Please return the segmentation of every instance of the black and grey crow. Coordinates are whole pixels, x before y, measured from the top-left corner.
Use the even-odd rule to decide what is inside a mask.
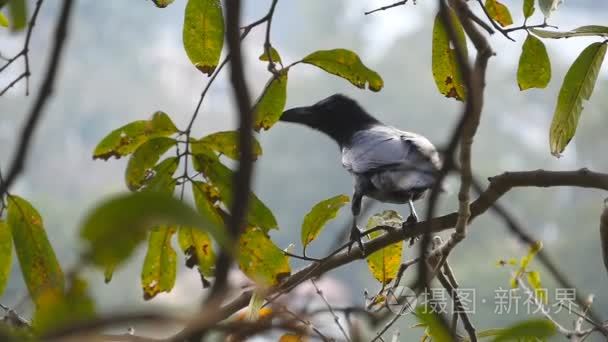
[[[401,204],[409,203],[410,212],[409,220],[418,220],[413,202],[423,197],[424,193],[435,184],[441,163],[437,150],[427,138],[418,134],[400,130],[384,124],[365,111],[357,102],[346,96],[338,93],[307,107],[296,107],[283,112],[280,121],[299,123],[320,131],[332,138],[339,145],[342,156],[342,164],[353,176],[355,181],[351,209],[354,217],[351,232],[351,241],[356,241],[363,252],[361,233],[356,224],[361,208],[362,197],[366,196],[382,202]]]

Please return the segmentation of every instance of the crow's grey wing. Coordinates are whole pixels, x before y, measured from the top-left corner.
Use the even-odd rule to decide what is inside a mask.
[[[342,153],[342,163],[345,168],[354,173],[362,173],[378,171],[383,169],[406,170],[416,170],[424,172],[435,172],[440,166],[439,157],[434,146],[425,137],[412,133],[403,131],[387,126],[377,126],[367,130],[358,132],[353,137],[350,146],[344,147]]]

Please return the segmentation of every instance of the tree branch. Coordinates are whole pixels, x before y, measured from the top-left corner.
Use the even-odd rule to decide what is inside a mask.
[[[547,171],[543,170],[516,172],[509,172],[490,178],[490,185],[471,205],[471,221],[491,208],[498,199],[513,188],[522,187],[559,187],[564,186],[599,189],[608,191],[608,174],[593,172],[586,169],[575,171]],[[455,212],[422,222],[408,225],[404,231],[398,230],[387,230],[387,233],[375,239],[365,243],[365,251],[370,254],[394,243],[422,235],[425,232],[437,233],[454,227],[459,215]],[[363,257],[358,247],[354,245],[350,253],[343,252],[326,259],[322,262],[308,265],[285,280],[281,285],[269,290],[269,294],[287,291],[307,280],[348,264]],[[247,305],[251,296],[251,292],[243,292],[241,295],[221,308],[217,313],[216,318],[220,321],[227,318]]]
[[[604,264],[608,273],[608,199],[604,200],[605,207],[601,216],[600,221],[600,237]]]

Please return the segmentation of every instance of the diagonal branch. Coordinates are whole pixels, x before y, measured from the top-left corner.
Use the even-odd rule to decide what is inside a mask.
[[[586,169],[575,171],[548,171],[542,170],[518,172],[509,172],[490,178],[490,185],[471,205],[471,221],[491,208],[499,198],[514,188],[521,187],[559,187],[564,186],[608,190],[608,174],[593,172]],[[370,254],[397,242],[419,236],[426,232],[437,233],[454,227],[459,214],[455,212],[411,225],[405,231],[397,230],[387,230],[387,233],[375,239],[365,243],[365,251]],[[343,252],[326,259],[320,263],[313,263],[305,267],[288,278],[279,286],[269,290],[268,294],[278,293],[294,287],[303,282],[350,263],[363,257],[359,248],[355,246],[350,253]],[[216,312],[215,318],[219,321],[227,318],[247,305],[251,296],[251,292],[243,292],[242,294]],[[601,321],[590,310],[590,316],[596,321]]]

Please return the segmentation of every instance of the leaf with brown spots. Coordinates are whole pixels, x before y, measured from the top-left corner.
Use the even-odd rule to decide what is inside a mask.
[[[238,145],[239,131],[223,131],[210,134],[198,140],[193,140],[190,144],[192,153],[197,154],[205,150],[212,150],[234,160],[239,160],[240,156]],[[255,159],[262,154],[262,148],[258,141],[254,137],[253,142],[253,155]]]
[[[142,288],[144,293],[143,298],[147,300],[151,299],[161,292],[170,292],[174,285],[176,277],[176,253],[172,245],[171,240],[176,231],[175,226],[160,226],[152,229],[148,238],[148,247],[142,270],[141,276]]]
[[[173,123],[167,114],[159,111],[153,114],[151,120],[141,120],[132,122],[113,131],[101,140],[96,147],[93,153],[93,159],[102,159],[106,160],[113,156],[118,159],[123,156],[133,153],[138,147],[151,138],[169,136],[178,132],[178,130]]]
[[[503,27],[505,27],[513,24],[512,17],[508,8],[503,4],[496,0],[486,0],[485,6],[490,16]]]
[[[139,146],[130,158],[126,170],[125,179],[127,186],[131,191],[135,191],[141,188],[145,182],[146,176],[151,170],[163,154],[177,143],[174,139],[167,137],[160,137],[151,139]]]
[[[273,286],[279,284],[284,278],[288,277],[291,273],[290,267],[287,256],[272,242],[262,229],[255,227],[248,227],[241,236],[239,241],[238,256],[237,260],[240,268],[248,277],[256,282],[261,286]]]
[[[23,198],[11,195],[8,199],[8,209],[7,222],[12,234],[16,253],[19,261],[23,276],[31,297],[37,308],[42,304],[42,296],[62,296],[64,289],[64,280],[63,273],[44,229],[42,218],[33,206]]]
[[[367,86],[369,90],[376,92],[380,91],[384,85],[383,80],[379,74],[365,66],[357,54],[349,50],[343,49],[334,49],[332,50],[320,50],[312,53],[302,59],[303,63],[314,65],[330,73],[345,79],[357,87],[363,89]]]
[[[189,0],[186,6],[183,27],[183,45],[188,56],[193,65],[204,74],[211,75],[217,67],[222,50],[224,39],[224,20],[222,12],[221,4],[219,0]]]
[[[269,130],[279,119],[285,107],[287,96],[287,89],[288,75],[287,70],[281,72],[279,78],[271,77],[266,86],[264,91],[258,99],[254,107],[254,116],[255,118],[254,129],[258,132],[262,130]]]
[[[456,50],[452,47],[447,31],[440,17],[436,16],[433,29],[432,52],[432,71],[435,83],[440,93],[449,98],[453,98],[459,101],[463,101],[466,97],[466,89],[463,82],[461,71],[459,67],[456,54]],[[467,55],[467,46],[464,31],[456,15],[451,11],[453,25],[454,24],[458,42]]]

